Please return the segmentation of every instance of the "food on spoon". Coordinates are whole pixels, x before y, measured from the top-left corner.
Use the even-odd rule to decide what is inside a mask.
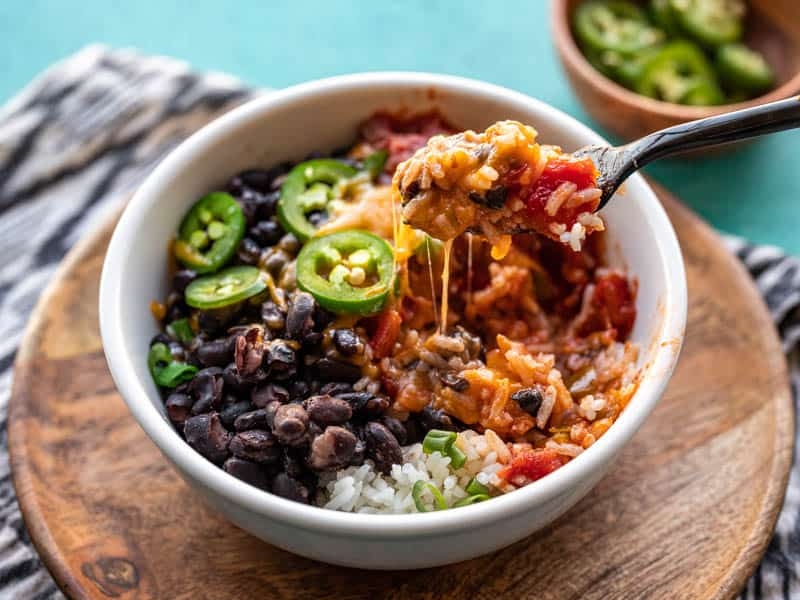
[[[549,224],[556,219],[571,229],[596,201],[590,191],[583,202],[568,201],[595,180],[592,166],[535,143],[535,131],[514,122],[499,123],[489,136],[498,149],[465,161],[454,189],[466,193],[470,224],[500,214],[489,194],[476,203],[466,190],[485,166],[509,184],[505,201],[519,196],[524,212],[487,222],[544,226],[547,236],[527,232],[506,237],[501,258],[483,238],[456,227],[445,244],[404,225],[390,183],[396,167],[406,174],[427,142],[460,157],[461,145],[446,143],[455,132],[438,113],[397,117],[382,112],[365,122],[354,145],[345,153],[240,173],[222,190],[203,197],[191,207],[178,229],[173,251],[180,264],[164,302],[151,305],[162,330],[152,341],[146,361],[163,398],[167,417],[189,446],[233,476],[282,497],[331,509],[365,513],[425,512],[472,505],[527,485],[555,471],[596,442],[619,416],[638,387],[637,346],[629,339],[635,320],[636,282],[604,264],[602,232],[594,233],[576,251]],[[566,181],[569,185],[560,203],[550,197]],[[465,132],[460,139],[468,145],[481,134]],[[432,193],[444,211],[453,201]],[[416,215],[430,214],[422,203]]]
[[[508,244],[507,235],[533,231],[570,245],[576,252],[589,233],[604,229],[602,219],[595,214],[602,192],[596,185],[598,173],[591,158],[576,158],[562,152],[558,147],[537,144],[535,129],[515,121],[502,121],[492,125],[482,133],[468,131],[448,136],[439,135],[432,138],[408,160],[400,164],[392,180],[401,195],[403,222],[440,240],[451,240],[468,231],[480,232],[494,245]]]

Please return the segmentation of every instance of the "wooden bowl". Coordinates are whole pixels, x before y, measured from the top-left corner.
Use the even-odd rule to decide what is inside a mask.
[[[771,92],[746,102],[709,107],[692,107],[664,102],[648,98],[627,89],[601,74],[588,62],[575,42],[571,29],[571,16],[581,0],[551,0],[551,26],[556,48],[571,85],[585,109],[591,117],[609,131],[627,141],[641,137],[651,132],[688,121],[781,99],[800,93],[800,0],[750,0],[746,26],[745,43],[762,52],[775,71],[778,84]]]

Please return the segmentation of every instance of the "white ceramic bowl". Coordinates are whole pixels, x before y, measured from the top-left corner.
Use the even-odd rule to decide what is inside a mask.
[[[468,559],[504,547],[542,528],[571,507],[595,485],[656,404],[667,383],[677,359],[686,317],[686,285],[681,253],[671,224],[649,185],[637,174],[628,181],[624,195],[603,210],[610,236],[609,261],[624,266],[638,279],[637,320],[631,337],[641,345],[642,383],[620,418],[595,445],[562,468],[527,487],[480,504],[449,511],[406,515],[362,515],[337,512],[291,502],[246,484],[208,462],[181,439],[165,417],[162,403],[146,367],[147,345],[157,329],[148,307],[150,300],[165,297],[169,279],[166,249],[183,214],[198,197],[218,187],[238,171],[255,166],[268,166],[286,159],[299,159],[314,150],[332,150],[353,141],[358,124],[379,109],[419,111],[437,107],[454,126],[481,130],[496,120],[513,118],[537,127],[542,142],[559,144],[567,150],[603,141],[596,133],[558,110],[522,94],[480,82],[446,76],[410,73],[376,73],[333,78],[299,85],[254,100],[220,118],[189,138],[155,169],[129,203],[113,235],[103,269],[100,294],[100,321],[105,352],[114,380],[136,420],[191,487],[238,526],[279,547],[315,559],[346,566],[381,569],[428,567]]]

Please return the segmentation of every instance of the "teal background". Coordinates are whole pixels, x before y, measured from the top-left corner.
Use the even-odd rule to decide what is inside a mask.
[[[0,0],[0,102],[5,101],[46,66],[92,42],[135,47],[145,52],[166,54],[183,59],[200,69],[213,69],[232,73],[251,85],[279,87],[330,75],[369,70],[419,70],[463,75],[511,87],[546,101],[595,127],[572,94],[551,45],[548,23],[549,3],[544,0],[417,0],[397,1],[313,0],[270,2],[262,0],[212,1],[139,0],[134,2],[31,0]],[[720,156],[669,161],[650,167],[648,172],[722,230],[745,236],[755,241],[773,243],[800,255],[800,234],[796,224],[800,215],[800,131],[774,135]]]

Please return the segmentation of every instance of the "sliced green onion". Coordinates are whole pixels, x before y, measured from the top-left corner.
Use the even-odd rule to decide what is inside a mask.
[[[377,177],[383,170],[388,157],[388,152],[385,150],[379,150],[364,158],[363,163],[363,167],[370,175],[373,178]]]
[[[182,343],[187,343],[192,340],[195,336],[188,319],[184,318],[172,322],[167,327],[168,334],[169,332]]]
[[[165,366],[155,377],[156,384],[164,387],[173,388],[183,382],[191,380],[198,370],[195,366],[173,361]]]
[[[475,494],[468,497],[462,499],[453,504],[452,508],[467,506],[475,503],[484,501],[490,499],[490,496],[486,494]]]
[[[183,382],[190,380],[198,370],[195,366],[190,365],[174,361],[168,347],[162,343],[157,343],[152,346],[148,355],[148,366],[155,383],[163,387],[173,388]]]
[[[472,478],[468,484],[465,489],[469,495],[489,495],[490,489],[485,485],[481,483],[474,478]]]
[[[414,485],[412,489],[412,497],[416,507],[419,512],[429,512],[422,499],[422,495],[426,489],[430,492],[434,499],[434,510],[442,510],[447,509],[447,504],[441,492],[432,484],[422,480],[418,480]]]
[[[467,456],[453,443],[447,451],[447,455],[451,458],[450,466],[454,469],[460,469],[465,464]]]
[[[427,454],[431,454],[435,451],[439,451],[443,455],[447,455],[448,451],[455,441],[457,436],[455,432],[432,429],[426,435],[423,441],[423,452]]]

